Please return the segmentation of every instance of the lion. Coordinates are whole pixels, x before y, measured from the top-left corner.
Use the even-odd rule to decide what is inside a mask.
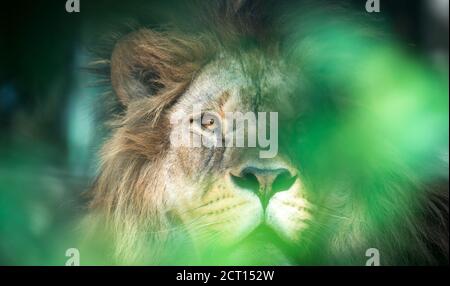
[[[88,224],[95,234],[92,239],[103,241],[109,246],[105,252],[111,259],[99,263],[166,265],[200,264],[263,265],[365,265],[369,248],[379,251],[381,265],[448,264],[448,189],[445,175],[433,178],[432,182],[401,155],[387,137],[378,138],[374,127],[373,132],[354,132],[370,109],[361,106],[370,102],[351,97],[337,88],[330,92],[326,85],[338,77],[321,74],[320,61],[310,60],[325,57],[325,63],[333,64],[332,51],[327,48],[335,43],[323,41],[324,46],[314,44],[320,29],[312,29],[308,34],[308,23],[303,20],[303,30],[286,31],[282,23],[254,13],[261,13],[251,1],[230,1],[220,4],[203,30],[185,32],[175,27],[163,29],[140,28],[119,38],[112,51],[108,68],[112,89],[123,109],[113,120],[111,136],[102,147],[100,170],[92,189],[91,212]],[[259,157],[261,147],[212,146],[208,147],[173,146],[170,138],[182,128],[171,120],[171,115],[180,113],[185,114],[192,136],[211,136],[221,126],[233,126],[223,114],[227,112],[277,112],[278,152],[270,159]],[[356,38],[367,38],[373,44],[379,35],[367,28],[352,27]],[[437,152],[425,158],[428,164],[439,164]],[[349,132],[346,114],[354,114],[357,118]],[[201,114],[192,114],[193,104],[200,104],[203,108]],[[338,74],[340,66],[332,71]]]

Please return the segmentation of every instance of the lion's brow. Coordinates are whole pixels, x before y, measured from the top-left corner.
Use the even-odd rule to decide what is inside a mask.
[[[230,96],[230,92],[227,90],[223,92],[222,93],[219,98],[218,101],[219,107],[222,113],[223,113],[223,108],[226,103],[231,95]]]

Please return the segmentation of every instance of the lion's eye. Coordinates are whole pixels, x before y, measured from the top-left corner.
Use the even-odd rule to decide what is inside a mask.
[[[219,121],[217,117],[213,114],[209,113],[203,113],[201,119],[201,124],[203,128],[211,130],[216,129],[218,125]]]

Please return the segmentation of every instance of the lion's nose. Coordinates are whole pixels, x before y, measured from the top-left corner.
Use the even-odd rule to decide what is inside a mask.
[[[238,176],[231,175],[232,181],[239,187],[255,193],[260,199],[265,209],[270,199],[275,193],[288,190],[294,183],[297,178],[297,176],[292,175],[288,170],[283,168],[273,169],[263,169],[252,167],[247,167],[242,170]]]

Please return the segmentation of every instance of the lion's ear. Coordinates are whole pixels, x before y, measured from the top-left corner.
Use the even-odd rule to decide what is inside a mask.
[[[118,41],[114,48],[111,59],[111,82],[114,90],[120,101],[125,105],[133,98],[143,97],[149,95],[149,90],[143,76],[145,69],[149,69],[150,67],[145,68],[145,63],[140,58],[140,54],[143,53],[142,48],[147,40],[144,37],[145,33],[141,31],[127,35]]]
[[[111,61],[111,81],[114,90],[122,104],[126,105],[135,99],[158,94],[164,89],[173,96],[184,87],[198,67],[198,63],[197,59],[201,57],[201,46],[199,42],[189,39],[184,36],[152,31],[148,29],[142,29],[126,36],[119,40],[113,51]]]

